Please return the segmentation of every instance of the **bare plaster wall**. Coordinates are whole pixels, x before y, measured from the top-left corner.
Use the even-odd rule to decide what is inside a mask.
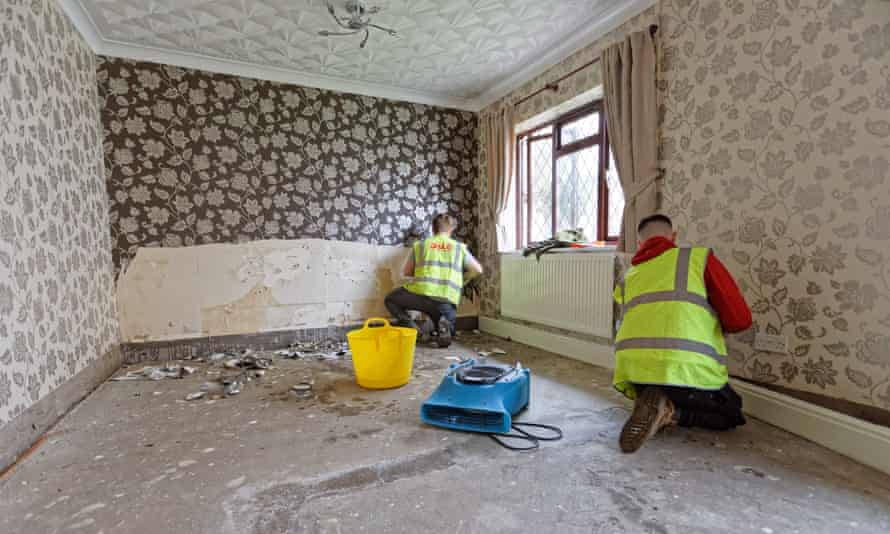
[[[126,272],[119,277],[117,295],[123,341],[133,342],[335,326],[359,323],[370,317],[387,317],[382,298],[401,282],[401,269],[409,251],[403,247],[314,239],[268,240],[237,244],[221,244],[168,248],[140,248]],[[465,301],[458,312],[462,315],[477,315],[477,306]]]

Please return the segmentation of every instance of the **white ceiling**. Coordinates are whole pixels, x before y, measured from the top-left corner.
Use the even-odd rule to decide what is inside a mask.
[[[399,30],[398,39],[373,30],[366,49],[359,49],[360,36],[321,37],[317,31],[338,29],[326,10],[324,0],[59,0],[73,21],[99,54],[151,61],[382,97],[477,110],[648,6],[653,0],[368,0],[368,6],[379,5],[383,10],[372,18],[373,23]],[[331,0],[339,10],[346,0]]]

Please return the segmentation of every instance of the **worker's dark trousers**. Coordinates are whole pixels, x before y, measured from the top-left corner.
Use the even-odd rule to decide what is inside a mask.
[[[728,430],[747,423],[741,411],[742,405],[742,398],[727,384],[719,391],[708,391],[679,387],[661,387],[673,403],[677,411],[678,425],[684,427],[697,427],[715,430]]]
[[[414,324],[407,311],[419,311],[430,317],[433,322],[435,328],[438,324],[440,317],[445,317],[449,322],[453,335],[456,317],[456,306],[450,303],[436,300],[429,297],[413,293],[402,287],[396,289],[387,295],[384,302],[387,309],[400,323],[407,326]]]

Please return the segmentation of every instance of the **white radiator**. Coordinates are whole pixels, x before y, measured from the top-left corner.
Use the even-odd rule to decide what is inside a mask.
[[[612,298],[615,258],[615,253],[600,252],[544,254],[538,262],[533,256],[525,258],[520,255],[502,255],[500,293],[502,316],[536,323],[611,339],[613,314]]]

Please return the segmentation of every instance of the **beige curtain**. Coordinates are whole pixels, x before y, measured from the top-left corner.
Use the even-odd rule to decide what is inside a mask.
[[[500,216],[507,208],[508,201],[513,180],[515,153],[515,140],[514,107],[509,103],[505,103],[502,107],[483,117],[485,134],[484,142],[487,150],[487,163],[488,185],[491,209],[499,246],[503,243],[505,236],[504,229],[500,223]]]
[[[654,40],[649,31],[634,33],[603,51],[601,57],[605,107],[609,136],[626,202],[618,251],[629,252],[637,249],[637,225],[640,219],[657,211],[660,207],[661,197],[657,158],[658,144],[657,89],[657,59]]]

